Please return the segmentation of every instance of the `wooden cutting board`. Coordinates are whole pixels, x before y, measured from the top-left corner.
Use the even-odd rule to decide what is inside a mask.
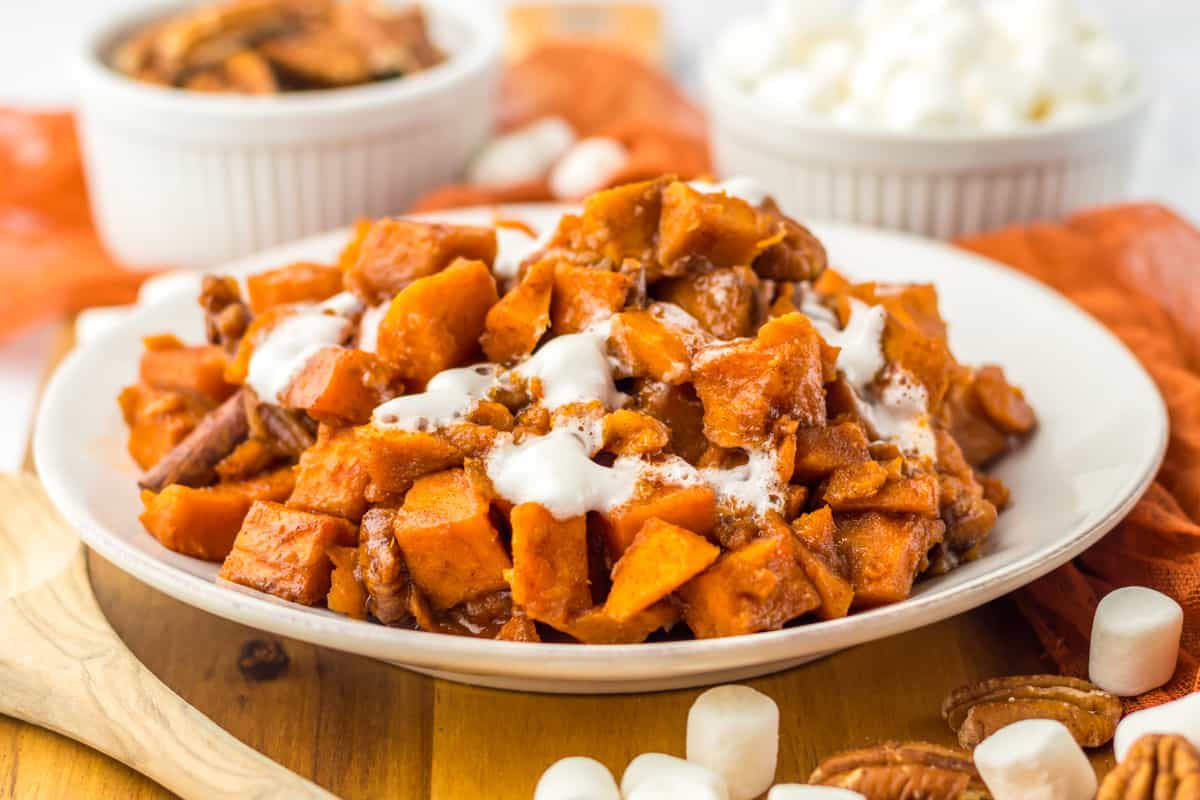
[[[382,663],[259,632],[191,608],[141,584],[91,552],[89,562],[96,595],[113,626],[137,656],[171,688],[231,733],[280,763],[345,798],[391,798],[445,800],[528,800],[543,768],[565,755],[590,755],[606,763],[618,775],[632,756],[651,750],[683,755],[686,712],[700,689],[627,696],[552,696],[479,689],[427,678]],[[778,782],[803,781],[820,758],[836,751],[892,739],[922,739],[952,746],[954,738],[939,716],[940,701],[951,688],[984,677],[1051,670],[1038,643],[1010,600],[1004,599],[941,623],[842,652],[818,662],[748,683],[774,698],[782,708]],[[159,798],[171,795],[123,765],[59,736],[0,715],[0,800],[75,797]],[[288,661],[282,670],[277,663],[238,666],[244,650],[255,641],[280,646]],[[1102,773],[1112,766],[1111,750],[1094,752],[1093,761]],[[63,330],[59,357],[71,347],[70,332]]]

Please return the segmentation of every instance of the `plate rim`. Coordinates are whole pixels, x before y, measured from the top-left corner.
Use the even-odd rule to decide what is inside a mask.
[[[933,593],[837,619],[766,632],[716,639],[605,645],[506,642],[394,628],[349,619],[324,610],[298,606],[261,593],[194,575],[142,551],[94,518],[82,493],[74,490],[56,464],[62,457],[52,425],[64,400],[62,389],[107,343],[151,309],[176,301],[175,295],[193,290],[183,286],[132,312],[128,318],[66,356],[45,388],[34,431],[34,461],[51,501],[91,548],[130,576],[186,604],[242,624],[333,649],[434,669],[454,669],[454,664],[470,663],[472,672],[497,676],[520,675],[551,680],[607,680],[633,682],[666,675],[697,675],[726,667],[783,661],[810,652],[837,650],[919,628],[977,607],[1036,580],[1070,560],[1114,528],[1144,495],[1162,464],[1169,438],[1169,422],[1162,394],[1137,357],[1099,321],[1048,286],[1000,262],[934,239],[864,226],[813,221],[816,231],[898,240],[949,251],[982,269],[999,272],[1080,318],[1122,351],[1157,401],[1146,421],[1154,423],[1153,456],[1127,492],[1087,529],[1033,550],[940,596]],[[257,268],[274,254],[329,245],[347,234],[347,227],[281,244],[205,271],[227,272]],[[509,204],[410,216],[445,220],[463,216],[477,219],[480,213],[516,215],[571,208],[556,204]],[[499,668],[484,663],[488,658],[504,661]]]

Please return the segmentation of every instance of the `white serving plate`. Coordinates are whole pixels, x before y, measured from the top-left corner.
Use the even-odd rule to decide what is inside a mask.
[[[49,386],[38,420],[34,449],[38,468],[51,498],[92,548],[134,577],[192,606],[260,629],[341,650],[390,661],[421,672],[471,684],[545,692],[632,692],[692,686],[735,680],[785,669],[840,649],[923,626],[980,605],[1024,585],[1069,560],[1109,531],[1140,497],[1158,469],[1167,440],[1167,415],[1154,384],[1131,354],[1098,323],[1044,286],[993,262],[944,245],[905,235],[840,225],[816,225],[836,268],[858,279],[933,282],[939,290],[954,352],[966,363],[998,363],[1025,392],[1040,416],[1040,429],[1027,445],[1004,461],[996,472],[1013,488],[1014,506],[1002,515],[980,558],[946,575],[919,583],[910,600],[837,620],[727,639],[609,646],[499,642],[395,629],[281,601],[265,594],[216,581],[218,566],[167,551],[139,525],[138,471],[125,451],[126,430],[114,399],[122,387],[136,380],[142,335],[170,330],[193,342],[202,339],[202,317],[191,287],[184,286],[133,312],[130,317],[66,359]],[[340,231],[280,247],[229,265],[226,271],[246,273],[297,260],[332,260],[348,236]],[[544,231],[562,210],[546,206],[515,206],[505,211]],[[478,209],[436,215],[446,221],[490,224],[494,211]]]

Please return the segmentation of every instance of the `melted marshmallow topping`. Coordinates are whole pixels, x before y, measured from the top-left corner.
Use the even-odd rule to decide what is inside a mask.
[[[372,422],[379,427],[416,431],[431,431],[451,424],[464,418],[471,410],[497,384],[499,368],[495,364],[486,363],[472,366],[445,370],[430,379],[424,392],[396,397],[378,406],[372,414]]]
[[[542,390],[541,403],[550,411],[575,402],[601,401],[606,409],[617,408],[624,404],[625,396],[616,389],[607,352],[607,333],[601,325],[594,329],[575,334],[559,336],[545,343],[528,359],[513,369],[514,373],[528,380],[538,379]]]
[[[314,355],[323,348],[342,344],[352,334],[353,326],[349,318],[362,310],[362,302],[350,292],[344,292],[321,303],[302,307],[293,315],[286,317],[268,331],[265,337],[255,348],[249,364],[245,383],[265,402],[277,403],[280,395]]]
[[[711,485],[717,495],[718,502],[735,507],[750,508],[759,516],[765,515],[767,511],[781,509],[784,503],[783,486],[778,470],[774,453],[762,450],[750,450],[745,464],[727,468],[707,468],[699,470],[700,476]]]
[[[751,177],[735,176],[721,182],[715,182],[704,180],[695,180],[688,182],[689,186],[696,191],[707,194],[722,193],[732,197],[737,197],[754,207],[760,207],[770,195],[767,189]]]
[[[363,313],[359,324],[358,349],[377,354],[379,328],[390,307],[389,302],[367,308]]]

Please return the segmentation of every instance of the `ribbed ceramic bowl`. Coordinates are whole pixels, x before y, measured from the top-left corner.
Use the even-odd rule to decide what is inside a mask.
[[[487,14],[459,15],[442,6],[426,8],[433,40],[449,54],[447,62],[417,74],[358,87],[260,97],[205,94],[138,83],[111,70],[103,61],[120,38],[141,23],[171,12],[171,5],[156,5],[111,20],[88,35],[77,54],[79,128],[95,220],[103,240],[119,259],[130,265],[207,266],[278,243],[346,224],[361,216],[380,216],[401,211],[420,193],[455,178],[490,131],[493,117],[492,96],[498,69],[498,39]]]
[[[703,82],[710,117],[711,143],[719,174],[752,176],[762,182],[790,213],[800,218],[817,218],[896,229],[941,238],[967,235],[1015,223],[1058,218],[1079,209],[1125,198],[1149,97],[1144,87],[1092,119],[1073,124],[1006,132],[904,132],[842,126],[821,118],[786,114],[759,103],[720,69],[714,55],[703,64]]]

